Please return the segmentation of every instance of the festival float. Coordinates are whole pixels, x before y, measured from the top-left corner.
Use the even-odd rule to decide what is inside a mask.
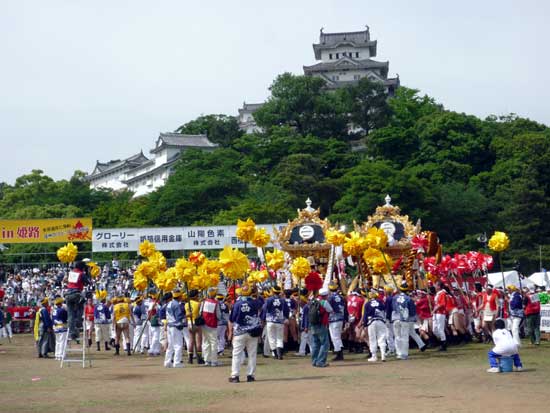
[[[315,209],[311,207],[312,201],[308,198],[306,202],[306,208],[298,210],[298,217],[291,221],[280,230],[274,229],[277,244],[292,262],[288,269],[294,277],[296,286],[301,287],[301,280],[305,279],[305,287],[309,290],[317,290],[330,282],[334,266],[335,254],[335,246],[328,242],[326,235],[331,228],[329,220],[320,218],[320,208]],[[312,266],[317,270],[311,271]]]

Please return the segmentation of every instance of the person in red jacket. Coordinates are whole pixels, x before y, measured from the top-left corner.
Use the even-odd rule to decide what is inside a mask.
[[[495,290],[491,284],[487,284],[486,289],[484,293],[482,293],[482,302],[481,306],[482,314],[482,326],[485,337],[485,341],[488,342],[492,341],[491,336],[492,332],[494,329],[494,323],[496,319],[499,312],[498,300],[499,300],[498,292]]]
[[[433,318],[432,320],[433,324],[433,332],[436,337],[440,340],[440,346],[439,351],[447,351],[447,343],[446,339],[445,330],[447,311],[446,312],[447,304],[447,295],[444,284],[440,281],[437,281],[435,285],[436,294],[434,299]]]
[[[88,297],[84,310],[85,316],[85,328],[86,336],[88,343],[88,347],[91,347],[92,343],[92,332],[94,329],[94,312],[95,308],[94,306],[92,297]]]
[[[217,292],[217,288],[212,287],[207,290],[208,297],[201,303],[201,314],[205,322],[202,328],[202,334],[203,338],[202,343],[202,350],[205,363],[204,366],[218,366],[218,345],[217,330],[218,322],[221,318],[221,312],[219,302],[215,299]]]
[[[64,298],[67,306],[69,330],[70,338],[78,343],[79,341],[79,329],[83,327],[82,322],[85,299],[82,294],[85,286],[90,283],[90,278],[87,272],[87,268],[85,262],[81,261],[77,261],[74,267],[69,273],[67,277],[67,287]]]
[[[362,344],[360,341],[360,337],[357,336],[357,329],[360,325],[362,317],[362,311],[365,301],[364,296],[363,298],[357,289],[347,296],[347,301],[348,319],[349,323],[347,329],[347,336],[350,344],[350,351],[362,352]]]
[[[433,296],[428,296],[426,292],[422,290],[418,290],[415,303],[416,307],[417,314],[420,324],[419,332],[422,338],[425,342],[429,340],[430,336],[432,316],[431,310],[433,307]]]
[[[526,319],[526,331],[527,335],[530,339],[531,343],[535,345],[540,345],[540,314],[541,308],[538,294],[537,294],[532,290],[525,295],[524,302],[525,309],[524,311]]]

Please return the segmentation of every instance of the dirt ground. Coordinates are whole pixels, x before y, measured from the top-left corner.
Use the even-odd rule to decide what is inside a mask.
[[[139,355],[114,357],[111,352],[96,352],[92,346],[93,367],[84,369],[76,364],[62,370],[54,359],[36,359],[32,336],[16,335],[11,344],[3,340],[0,349],[0,411],[8,413],[23,412],[130,412],[134,413],[189,412],[316,412],[323,411],[346,412],[375,410],[381,411],[434,412],[511,411],[541,411],[548,406],[548,391],[550,383],[550,343],[544,342],[539,348],[525,343],[520,351],[525,368],[523,372],[492,374],[486,373],[488,345],[474,344],[450,348],[446,355],[429,350],[422,354],[415,349],[407,361],[390,360],[385,363],[367,363],[364,355],[347,355],[344,362],[334,362],[326,369],[312,368],[308,359],[289,356],[282,361],[258,358],[257,382],[233,384],[227,382],[231,359],[226,356],[222,367],[201,367],[194,364],[181,369],[164,369],[162,359]],[[241,379],[247,375],[243,368]]]

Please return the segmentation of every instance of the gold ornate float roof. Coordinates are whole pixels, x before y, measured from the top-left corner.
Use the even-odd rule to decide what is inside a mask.
[[[368,217],[367,221],[360,226],[355,225],[356,229],[364,233],[368,232],[368,229],[374,226],[380,227],[383,223],[387,223],[396,224],[402,224],[404,235],[392,245],[387,248],[389,250],[401,250],[410,248],[410,240],[421,231],[420,224],[420,219],[416,225],[413,225],[408,216],[409,215],[402,215],[399,207],[391,204],[391,198],[388,194],[385,198],[385,204],[377,207],[375,213]]]
[[[288,221],[288,225],[279,231],[274,228],[275,237],[280,245],[281,250],[287,252],[292,256],[302,256],[311,255],[318,256],[328,254],[332,245],[324,242],[324,234],[330,226],[330,222],[326,219],[320,219],[320,208],[315,209],[311,207],[312,201],[308,198],[306,202],[306,208],[302,209],[298,209],[298,217],[291,221]],[[305,226],[312,225],[321,227],[323,234],[323,242],[316,241],[312,243],[292,243],[291,238],[293,230],[297,227]]]

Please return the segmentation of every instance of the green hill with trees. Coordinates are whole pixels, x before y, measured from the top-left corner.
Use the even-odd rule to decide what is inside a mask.
[[[83,179],[84,173],[77,170],[70,180],[55,181],[37,170],[18,178],[14,185],[0,184],[0,217],[6,219],[93,216],[95,227],[168,226],[203,224],[234,224],[238,218],[252,217],[256,222],[281,222],[295,217],[297,208],[302,208],[308,196],[332,222],[349,225],[354,221],[363,222],[389,193],[393,203],[414,220],[421,219],[423,228],[437,231],[447,253],[483,249],[477,239],[482,232],[505,231],[511,239],[511,249],[505,255],[507,267],[515,260],[520,260],[526,273],[539,267],[539,245],[545,255],[550,253],[550,192],[550,174],[545,171],[550,161],[550,130],[547,126],[513,115],[483,118],[444,109],[443,105],[413,89],[402,87],[388,99],[381,85],[364,79],[356,86],[326,92],[322,79],[282,74],[273,82],[269,101],[253,115],[264,132],[246,135],[239,131],[236,118],[224,115],[202,116],[177,128],[182,133],[208,132],[209,139],[219,144],[220,148],[212,152],[189,151],[184,153],[175,171],[164,187],[149,195],[132,200],[132,193],[91,190]],[[52,245],[13,245],[9,252],[56,251]]]

